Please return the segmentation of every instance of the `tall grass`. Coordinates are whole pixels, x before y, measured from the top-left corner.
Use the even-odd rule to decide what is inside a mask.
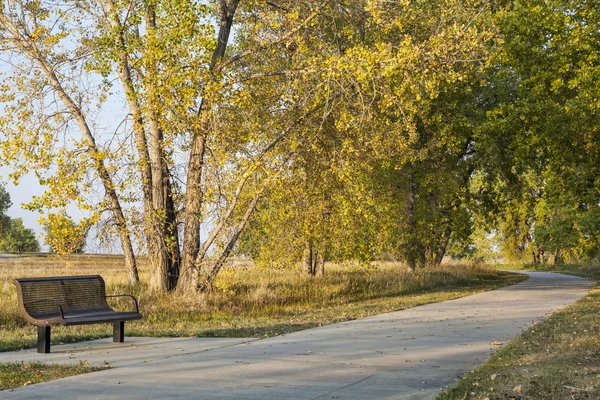
[[[127,285],[122,260],[115,258],[17,258],[0,260],[0,351],[34,346],[36,329],[26,323],[19,313],[15,288],[11,279],[18,277],[93,274],[98,273],[105,278],[108,293],[132,293],[140,299],[140,307],[145,319],[126,324],[126,335],[155,336],[245,336],[258,337],[275,335],[325,324],[457,297],[514,282],[523,277],[503,274],[484,266],[459,265],[445,266],[412,272],[398,263],[380,263],[366,267],[351,265],[326,265],[326,276],[318,278],[306,276],[298,270],[265,270],[256,268],[250,263],[232,263],[224,269],[216,283],[216,289],[210,292],[192,295],[160,294],[151,293],[145,284],[133,288]],[[70,328],[56,327],[53,331],[53,342],[66,342],[111,335],[109,325],[90,325]],[[141,282],[148,282],[148,268],[141,264]],[[125,309],[130,305],[126,299],[113,303],[115,308]]]

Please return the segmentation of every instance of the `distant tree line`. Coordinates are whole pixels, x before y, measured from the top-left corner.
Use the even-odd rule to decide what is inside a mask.
[[[33,230],[24,227],[23,222],[21,218],[12,218],[7,215],[8,210],[12,204],[9,193],[0,185],[0,251],[5,252],[35,252],[39,251],[39,244]]]

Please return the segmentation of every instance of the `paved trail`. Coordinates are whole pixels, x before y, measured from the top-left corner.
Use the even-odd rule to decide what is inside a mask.
[[[113,369],[20,388],[12,392],[1,392],[0,397],[10,399],[226,399],[431,399],[443,388],[455,383],[457,378],[484,361],[503,343],[552,312],[574,302],[585,294],[593,285],[592,281],[560,274],[528,272],[529,280],[505,288],[449,301],[318,328],[267,339],[210,339],[126,338],[126,344],[113,344],[106,339],[74,345],[54,346],[52,355],[38,355],[32,350],[0,354],[0,362],[20,360],[38,360],[63,363],[85,360],[92,364],[112,363]]]

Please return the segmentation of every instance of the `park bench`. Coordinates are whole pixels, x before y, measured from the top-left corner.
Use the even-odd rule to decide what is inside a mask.
[[[106,296],[105,283],[102,277],[98,275],[89,276],[68,276],[15,279],[20,309],[27,321],[38,327],[37,353],[50,353],[50,342],[51,326],[61,325],[66,326],[89,324],[113,323],[113,342],[124,342],[124,325],[125,321],[142,319],[136,298],[127,294]],[[130,297],[135,307],[135,311],[122,312],[116,311],[109,306],[106,299],[114,297]]]

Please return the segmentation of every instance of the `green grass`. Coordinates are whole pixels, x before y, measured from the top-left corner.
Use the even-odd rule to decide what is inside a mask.
[[[106,368],[96,367],[92,367],[81,365],[51,365],[40,363],[6,363],[0,365],[0,390],[12,389],[33,384],[62,378],[101,370]]]
[[[126,324],[126,336],[239,337],[268,337],[318,326],[460,297],[514,283],[525,278],[518,275],[499,273],[492,268],[466,265],[455,265],[413,272],[398,264],[384,263],[368,267],[328,265],[325,278],[310,278],[296,270],[262,270],[245,263],[234,263],[221,273],[214,292],[188,296],[151,294],[144,285],[137,288],[127,287],[119,260],[111,259],[105,262],[79,263],[76,257],[65,260],[0,260],[0,351],[34,347],[36,331],[34,327],[26,323],[19,313],[15,289],[10,279],[19,276],[29,276],[101,273],[107,282],[108,293],[132,293],[140,298],[140,305],[144,320]],[[87,325],[67,328],[59,327],[53,328],[52,343],[64,343],[111,336],[110,325]],[[114,304],[116,308],[128,308],[127,300]],[[147,282],[147,271],[142,268],[142,281]]]
[[[576,303],[554,314],[547,319],[535,325],[494,354],[487,362],[470,373],[456,385],[437,397],[438,400],[463,399],[541,399],[600,399],[600,284],[596,286],[589,294]],[[521,266],[521,269],[540,271],[555,271],[600,280],[600,267],[591,265],[587,266],[567,265],[561,266]],[[514,266],[501,266],[505,269],[518,269]]]

